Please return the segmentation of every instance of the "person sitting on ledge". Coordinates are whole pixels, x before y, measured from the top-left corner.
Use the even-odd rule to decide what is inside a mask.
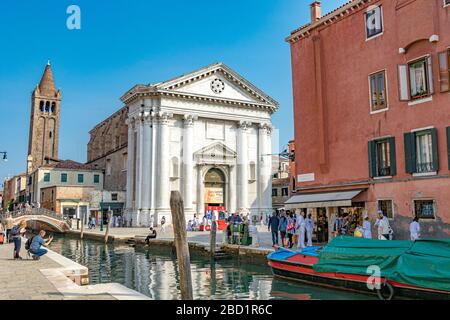
[[[49,247],[47,246],[52,242],[53,238],[51,235],[46,241],[44,238],[46,232],[45,230],[41,230],[38,235],[37,235],[32,239],[29,251],[32,255],[33,260],[39,260],[41,256],[45,255],[48,251],[45,249],[41,248],[41,246]]]
[[[148,236],[147,236],[145,241],[148,245],[149,244],[149,240],[151,239],[155,239],[157,237],[157,233],[156,230],[152,227],[150,227],[150,232]]]

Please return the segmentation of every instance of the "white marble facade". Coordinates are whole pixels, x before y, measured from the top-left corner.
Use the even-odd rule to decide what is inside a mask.
[[[187,220],[197,213],[203,216],[207,202],[223,205],[229,213],[247,209],[252,215],[263,215],[272,210],[271,193],[271,116],[278,108],[278,103],[222,63],[218,63],[165,82],[147,85],[138,85],[129,90],[121,99],[129,107],[128,126],[128,156],[126,212],[136,226],[157,225],[163,215],[170,223],[170,195],[172,190],[179,190],[183,196]]]

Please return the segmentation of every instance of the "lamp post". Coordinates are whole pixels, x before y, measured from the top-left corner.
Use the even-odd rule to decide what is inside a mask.
[[[101,220],[100,223],[100,231],[103,231],[103,207],[102,207],[104,199],[104,194],[102,189],[101,193],[102,191],[102,199],[100,207]]]

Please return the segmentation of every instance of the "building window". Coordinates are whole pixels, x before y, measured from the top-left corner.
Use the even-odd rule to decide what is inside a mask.
[[[44,173],[44,182],[50,182],[50,173]]]
[[[67,173],[61,173],[61,181],[62,183],[66,183],[67,181]]]
[[[55,113],[56,110],[56,106],[55,102],[52,102],[51,107],[51,112],[54,113]]]
[[[28,185],[31,185],[32,183],[32,176],[29,176],[28,181]]]
[[[371,141],[369,143],[369,169],[370,177],[374,178],[377,177],[383,177],[392,176],[396,175],[396,158],[395,137],[389,137],[389,138]]]
[[[373,74],[369,76],[370,87],[371,109],[372,112],[385,109],[387,108],[386,82],[386,74],[384,70]]]
[[[128,157],[127,153],[123,153],[122,158],[122,170],[127,170],[128,162]]]
[[[120,146],[120,136],[116,136],[115,139],[115,145],[116,143],[115,148],[119,148]]]
[[[78,174],[77,179],[78,183],[84,183],[84,174]]]
[[[171,177],[174,178],[178,178],[179,176],[179,166],[178,159],[177,157],[173,157],[171,160]]]
[[[288,196],[288,188],[282,188],[282,196]]]
[[[423,58],[415,61],[409,64],[410,93],[411,99],[415,100],[416,99],[420,99],[429,96],[430,92],[428,83],[429,79],[429,75],[427,63],[427,59]]]
[[[255,181],[256,179],[256,166],[255,162],[251,161],[253,162],[250,162],[249,167],[249,180],[251,181]]]
[[[96,184],[100,183],[100,175],[99,174],[95,174],[94,177],[94,183]]]
[[[450,49],[438,53],[439,67],[439,76],[440,92],[446,92],[450,91]]]
[[[378,6],[369,11],[367,11],[365,15],[366,23],[366,31],[367,39],[369,39],[378,35],[382,34],[383,30],[382,10],[382,6]]]
[[[111,196],[112,201],[117,201],[118,199],[118,194],[116,193],[112,193]]]
[[[417,217],[421,219],[434,219],[435,217],[435,205],[434,200],[414,200],[414,206],[416,218]]]
[[[424,173],[437,172],[439,168],[437,137],[437,129],[433,128],[433,129],[424,130],[405,134],[405,151],[406,173]]]
[[[416,159],[417,171],[418,173],[425,172],[430,172],[434,171],[433,164],[433,160],[432,139],[431,132],[423,131],[425,132],[420,132],[416,134]]]
[[[391,200],[379,200],[378,203],[378,210],[382,211],[384,215],[390,219],[392,219],[394,218],[393,201]]]
[[[273,188],[272,191],[272,197],[277,197],[278,195],[278,189],[277,188]]]
[[[45,112],[50,112],[50,102],[48,101],[46,101],[45,108]]]
[[[107,159],[106,162],[106,173],[107,175],[111,175],[112,167],[111,163],[111,159]]]
[[[39,108],[41,112],[44,112],[44,101],[40,101]]]

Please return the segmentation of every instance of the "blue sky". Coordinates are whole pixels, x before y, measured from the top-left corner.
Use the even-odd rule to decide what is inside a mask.
[[[280,103],[280,109],[273,117],[274,125],[280,129],[280,145],[284,144],[293,137],[292,89],[289,45],[283,41],[290,31],[310,21],[309,4],[313,0],[238,0],[216,1],[197,0],[193,1],[179,0],[166,1],[146,0],[38,0],[1,0],[0,5],[0,151],[8,151],[9,162],[0,162],[0,179],[25,171],[28,142],[31,92],[39,81],[48,58],[50,57],[57,87],[63,91],[59,151],[59,158],[85,162],[90,129],[122,106],[119,97],[136,83],[148,83],[166,80],[221,60],[274,98]],[[67,6],[75,4],[81,8],[82,29],[69,31],[66,26]],[[344,0],[322,0],[323,12],[327,12],[348,1]]]

